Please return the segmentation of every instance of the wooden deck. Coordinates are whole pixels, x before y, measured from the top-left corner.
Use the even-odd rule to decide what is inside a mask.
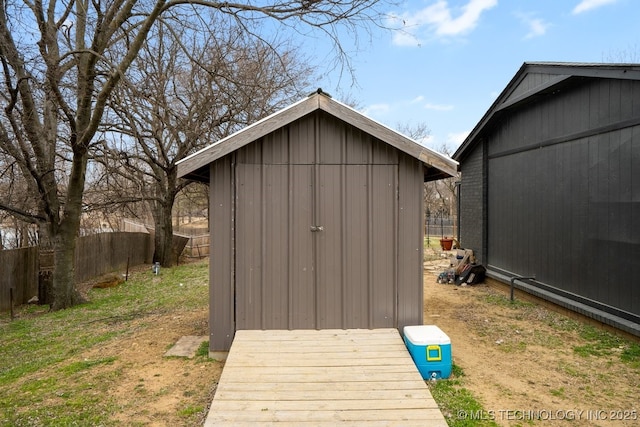
[[[327,426],[342,425],[447,427],[446,422],[420,375],[396,329],[351,330],[241,331],[237,331],[216,391],[205,426],[275,425],[280,426]]]

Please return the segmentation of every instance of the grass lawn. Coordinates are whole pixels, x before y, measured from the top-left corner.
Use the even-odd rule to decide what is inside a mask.
[[[130,396],[118,396],[115,390],[121,388],[128,371],[136,371],[123,353],[105,348],[129,348],[137,333],[158,328],[159,324],[190,310],[207,309],[208,263],[202,262],[162,270],[158,277],[146,269],[132,274],[128,282],[117,287],[102,289],[90,289],[87,294],[90,302],[67,310],[49,313],[46,307],[24,306],[17,309],[18,317],[12,322],[6,312],[0,320],[0,426],[29,426],[146,425],[149,418],[163,425],[200,425],[206,410],[207,394],[188,390],[178,391],[180,403],[169,416],[154,412],[154,402],[163,398],[168,392],[165,387],[153,392],[149,387],[150,379],[139,373],[129,374],[135,379]],[[440,405],[448,410],[476,411],[480,407],[458,380],[433,383],[432,393]],[[193,361],[180,361],[186,372],[209,362],[206,343]],[[159,380],[161,373],[154,373],[151,380]],[[134,406],[151,408],[138,410]],[[150,355],[149,363],[156,363]],[[438,246],[437,238],[431,240]],[[458,379],[463,374],[458,369]]]
[[[101,349],[146,328],[155,327],[152,319],[164,314],[187,311],[207,307],[208,263],[202,262],[163,270],[157,277],[148,269],[132,274],[128,282],[113,288],[88,290],[89,303],[53,313],[41,306],[22,306],[17,311],[18,317],[11,322],[8,313],[3,313],[0,322],[0,426],[53,426],[118,425],[111,416],[121,409],[121,404],[113,399],[110,392],[119,381],[122,370],[113,367],[122,361],[116,352],[108,354]]]

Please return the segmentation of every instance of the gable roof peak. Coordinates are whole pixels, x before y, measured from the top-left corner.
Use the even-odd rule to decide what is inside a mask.
[[[317,110],[323,111],[373,136],[378,139],[436,169],[446,176],[454,176],[457,172],[457,162],[446,156],[421,145],[414,140],[366,116],[353,108],[334,99],[319,88],[307,97],[256,122],[186,157],[178,162],[178,177],[193,176],[200,169],[222,157],[252,142]]]
[[[547,93],[553,92],[556,88],[586,79],[605,79],[640,80],[640,63],[590,63],[568,62],[541,62],[524,62],[513,77],[453,155],[453,159],[460,161],[480,137],[484,129],[502,112],[514,107],[533,100]],[[531,75],[547,75],[531,87],[527,86],[523,88],[519,85]]]
[[[329,93],[325,92],[324,92],[322,88],[318,88],[317,90],[309,94],[309,97],[311,97],[317,94],[318,95],[323,95],[329,98],[333,98],[332,97]]]

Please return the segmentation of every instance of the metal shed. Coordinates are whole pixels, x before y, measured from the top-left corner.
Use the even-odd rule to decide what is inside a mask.
[[[508,282],[516,276],[535,276],[536,281],[515,281],[516,287],[613,326],[640,336],[640,286],[635,278],[640,254],[640,64],[543,63],[524,63],[453,157],[460,162],[462,181],[460,187],[460,229],[462,244],[472,249],[492,277]]]
[[[400,328],[408,324],[422,324],[423,182],[456,174],[457,163],[370,119],[319,91],[310,96],[186,158],[179,163],[179,176],[210,182],[210,351],[229,350],[236,330],[259,329]]]

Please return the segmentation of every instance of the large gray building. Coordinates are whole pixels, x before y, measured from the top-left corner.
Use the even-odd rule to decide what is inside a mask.
[[[210,261],[210,351],[229,350],[236,330],[253,329],[398,328],[423,322],[423,182],[456,174],[457,163],[424,147],[318,91],[310,96],[180,161],[178,175],[210,183],[211,244]]]
[[[472,248],[491,276],[506,282],[516,276],[535,276],[535,281],[515,281],[524,290],[636,335],[640,335],[640,281],[637,276],[640,259],[640,64],[525,63],[509,83],[454,155],[459,162],[462,175],[460,190],[460,233],[463,247]]]

